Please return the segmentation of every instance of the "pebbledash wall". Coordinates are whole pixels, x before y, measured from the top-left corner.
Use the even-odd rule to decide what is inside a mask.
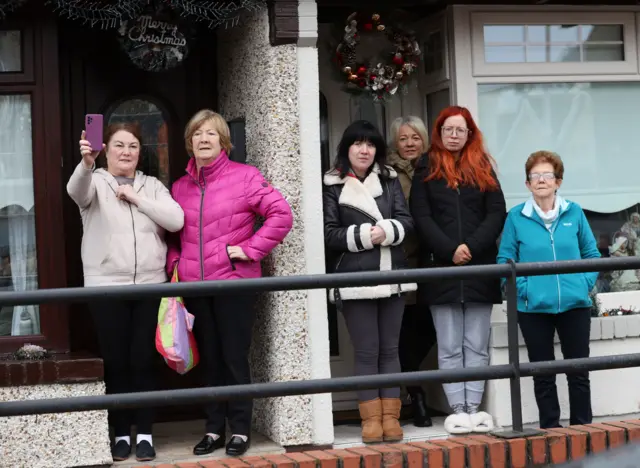
[[[322,233],[321,179],[318,95],[317,18],[316,6],[314,1],[299,1],[299,37],[298,44],[271,46],[269,42],[269,23],[267,10],[257,11],[240,26],[220,33],[218,45],[219,81],[219,110],[226,119],[245,118],[247,162],[258,167],[269,181],[286,196],[294,214],[294,226],[287,238],[264,262],[264,273],[270,276],[281,276],[324,273],[324,250]],[[262,295],[252,350],[252,369],[254,380],[258,382],[330,378],[328,325],[324,290],[306,291],[276,292]],[[264,399],[255,402],[254,428],[284,446],[333,443],[333,431],[331,395],[320,395]]]
[[[46,468],[54,466],[101,466],[111,464],[107,410],[8,417],[0,418],[0,467],[23,467]],[[0,401],[31,400],[105,395],[102,360],[96,358],[70,355],[61,355],[42,361],[0,361]]]

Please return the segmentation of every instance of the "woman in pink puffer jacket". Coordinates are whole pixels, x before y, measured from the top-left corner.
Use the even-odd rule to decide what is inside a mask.
[[[191,281],[255,278],[261,276],[261,260],[284,239],[292,227],[292,212],[287,202],[277,190],[269,184],[255,167],[230,161],[227,154],[231,149],[230,132],[226,122],[220,115],[210,110],[201,110],[192,117],[185,129],[186,148],[191,157],[186,170],[187,174],[174,183],[171,194],[184,211],[184,226],[179,235],[179,241],[169,242],[167,268],[171,276],[176,265],[180,282]],[[207,387],[251,383],[248,356],[255,313],[255,294],[244,294],[185,298],[186,309],[195,316],[194,331],[203,368],[204,383]],[[226,402],[211,402],[206,407],[207,419],[205,436],[194,448],[194,455],[205,455],[225,446],[225,427],[227,420],[232,434],[225,452],[231,456],[243,455],[249,447],[252,412],[252,400],[238,400]],[[255,232],[256,215],[265,219],[261,227]]]

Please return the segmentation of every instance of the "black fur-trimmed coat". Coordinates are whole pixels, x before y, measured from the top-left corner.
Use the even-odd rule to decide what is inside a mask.
[[[324,177],[324,190],[323,201],[324,205],[325,243],[327,249],[334,259],[333,268],[327,272],[387,271],[407,268],[407,260],[402,244],[408,234],[413,231],[414,227],[396,172],[389,167],[389,177],[382,178],[377,164],[363,181],[353,176],[340,177],[339,173],[330,170]],[[339,304],[341,300],[371,299],[386,298],[396,294],[417,290],[417,285],[413,283],[398,285],[385,285],[341,288],[337,291],[333,289],[328,292],[330,300]],[[371,227],[376,225],[382,228],[387,238],[379,245],[373,245],[371,241]]]

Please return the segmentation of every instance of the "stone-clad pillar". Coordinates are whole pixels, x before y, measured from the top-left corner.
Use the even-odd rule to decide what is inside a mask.
[[[271,46],[269,40],[269,16],[266,9],[256,12],[236,27],[218,33],[218,68],[219,110],[226,119],[245,118],[247,163],[257,166],[271,183],[282,192],[293,209],[294,225],[288,237],[264,262],[264,274],[278,276],[324,273],[323,221],[322,217],[318,58],[315,40],[317,36],[317,13],[315,1],[301,0],[298,6],[301,39],[291,44]],[[326,378],[330,376],[328,327],[325,294],[324,290],[268,293],[263,296],[252,349],[252,366],[254,379],[258,382]],[[324,444],[333,442],[333,432],[330,394],[279,398],[256,401],[254,424],[256,429],[281,445]]]

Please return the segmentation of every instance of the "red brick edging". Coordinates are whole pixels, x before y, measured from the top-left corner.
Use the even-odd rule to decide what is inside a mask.
[[[72,353],[70,354],[56,354],[43,360],[31,361],[26,360],[20,361],[0,359],[0,387],[6,387],[28,385],[40,385],[93,382],[103,380],[103,360],[84,354]]]
[[[630,441],[640,440],[640,420],[628,420],[620,422],[609,422],[549,430],[540,436],[507,440],[487,435],[472,435],[397,444],[377,444],[345,449],[313,450],[304,452],[198,461],[185,463],[156,465],[156,468],[241,468],[245,467],[266,468],[520,468],[551,463],[561,463],[582,458],[590,453],[597,453],[623,445]],[[146,464],[136,468],[149,468]]]

